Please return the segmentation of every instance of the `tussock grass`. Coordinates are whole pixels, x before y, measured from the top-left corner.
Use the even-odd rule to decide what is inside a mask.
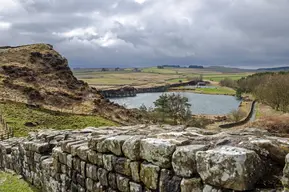
[[[14,129],[14,136],[20,137],[21,136],[27,136],[28,132],[35,131],[41,129],[55,129],[59,130],[72,129],[82,129],[90,126],[94,127],[107,126],[113,126],[117,124],[113,122],[98,116],[89,116],[69,114],[51,111],[43,109],[33,109],[29,108],[24,104],[21,103],[7,102],[4,103],[0,103],[0,109],[3,114],[5,119],[9,126]],[[26,123],[32,123],[34,126],[25,126]]]

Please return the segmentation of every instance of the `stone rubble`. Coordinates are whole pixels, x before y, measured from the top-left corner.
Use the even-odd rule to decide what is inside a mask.
[[[221,132],[217,132],[195,128],[185,128],[181,126],[153,126],[137,125],[138,126],[122,127],[90,128],[78,131],[64,131],[44,130],[37,133],[32,133],[26,138],[13,138],[0,142],[0,168],[5,171],[11,170],[22,176],[28,182],[45,192],[132,192],[211,192],[256,191],[262,192],[271,191],[289,191],[289,155],[285,156],[289,151],[289,139],[277,137],[265,131],[252,128],[239,130],[225,130]]]

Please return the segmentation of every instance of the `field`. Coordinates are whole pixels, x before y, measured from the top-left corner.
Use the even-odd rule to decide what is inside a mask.
[[[39,192],[38,190],[33,187],[29,186],[29,184],[22,179],[19,179],[17,176],[10,174],[2,172],[0,172],[0,191],[3,192]]]
[[[231,89],[232,88],[222,87],[217,87],[213,88],[196,88],[195,92],[194,90],[195,93],[210,94],[225,95],[235,95],[235,90]]]
[[[115,123],[98,116],[87,116],[68,114],[41,109],[33,109],[27,108],[25,104],[8,102],[4,103],[0,103],[0,109],[8,125],[14,129],[14,136],[26,136],[29,132],[38,130],[39,129],[55,129],[59,130],[70,129],[82,129],[89,126],[95,127],[104,126],[109,126],[116,125]],[[27,123],[31,125],[27,126]]]
[[[239,73],[225,73],[202,69],[178,68],[168,68],[160,69],[156,67],[152,67],[150,68],[144,68],[139,70],[139,72],[136,72],[131,69],[126,69],[122,71],[112,71],[89,70],[81,69],[73,71],[75,76],[80,79],[95,87],[100,89],[121,87],[129,85],[130,86],[140,87],[147,86],[153,86],[169,84],[180,82],[184,82],[189,81],[195,78],[200,78],[202,75],[202,79],[214,82],[218,82],[223,79],[227,77],[231,78],[235,80],[245,77],[253,73],[247,73],[243,72]]]

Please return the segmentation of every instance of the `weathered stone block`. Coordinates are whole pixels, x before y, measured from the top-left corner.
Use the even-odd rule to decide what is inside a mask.
[[[66,174],[67,170],[67,169],[66,165],[62,164],[61,167],[61,173]]]
[[[119,136],[110,137],[106,139],[105,138],[104,144],[105,142],[105,146],[109,151],[118,156],[121,156],[123,154],[122,151],[122,146],[125,141],[131,137],[132,136],[125,135],[121,135]]]
[[[116,176],[116,174],[111,172],[109,173],[108,174],[108,180],[109,186],[113,189],[117,189]]]
[[[118,190],[122,192],[129,192],[130,189],[129,184],[129,179],[121,175],[117,174],[116,176],[117,186]]]
[[[87,161],[88,159],[88,151],[89,149],[87,143],[83,145],[76,149],[77,156],[84,161]]]
[[[86,167],[86,176],[89,178],[93,179],[94,181],[98,181],[98,175],[97,177],[98,170],[97,166],[91,164],[87,164]]]
[[[105,154],[103,156],[103,166],[106,170],[111,171],[113,170],[116,163],[117,157],[113,155],[109,155]]]
[[[164,169],[162,169],[160,174],[159,189],[160,192],[180,192],[180,188],[181,178],[174,176],[172,171]]]
[[[33,142],[31,145],[31,151],[36,152],[41,154],[51,152],[52,148],[51,150],[51,145],[48,143],[38,142],[40,143],[36,142]]]
[[[181,182],[180,189],[181,187],[181,192],[202,192],[203,190],[202,180],[199,178],[195,178],[187,179],[183,178]]]
[[[109,151],[107,148],[107,146],[105,142],[105,139],[109,136],[103,136],[105,137],[96,138],[98,139],[93,138],[96,143],[96,149],[98,150],[95,150],[101,153],[108,153]]]
[[[176,175],[184,177],[191,177],[195,174],[197,173],[197,167],[195,157],[197,151],[202,151],[206,149],[206,146],[204,145],[187,145],[189,146],[185,146],[177,147],[172,157],[172,165]]]
[[[78,188],[78,192],[86,192],[85,188],[83,186],[79,185],[76,187]]]
[[[73,158],[71,154],[68,154],[66,158],[67,162],[68,163],[66,163],[69,168],[72,168],[73,164]]]
[[[71,146],[79,144],[86,142],[87,141],[81,140],[67,140],[69,141],[65,141],[61,143],[61,149],[66,152],[69,153],[71,153]]]
[[[99,180],[102,186],[108,186],[108,171],[102,168],[99,168],[97,174]]]
[[[81,143],[79,144],[75,144],[71,146],[71,152],[72,156],[78,156],[77,154],[78,150],[77,152],[78,148],[85,146],[87,146],[87,143]],[[87,155],[86,153],[86,157],[87,159]]]
[[[201,192],[228,192],[224,190],[225,191],[222,190],[209,185],[205,185],[203,191]]]
[[[289,189],[289,155],[288,153],[285,159],[285,166],[283,170],[283,172],[282,183],[286,191],[287,190]]]
[[[61,163],[66,165],[67,163],[67,153],[61,151],[58,155],[58,158]]]
[[[145,139],[141,140],[141,146],[140,144],[141,153],[141,157],[149,162],[150,162],[163,168],[170,168],[171,166],[171,158],[176,148],[176,145],[171,143],[171,141],[166,139],[147,138],[149,139]]]
[[[102,185],[99,181],[98,183],[95,183],[94,187],[94,191],[92,192],[105,192],[105,187],[103,186]]]
[[[94,181],[92,179],[88,178],[86,178],[86,189],[92,192],[94,189]]]
[[[130,161],[129,159],[125,158],[117,158],[114,169],[115,171],[116,172],[127,176],[131,176]]]
[[[140,163],[137,161],[133,161],[135,162],[131,162],[130,165],[132,179],[136,182],[140,182]]]
[[[40,162],[41,157],[42,155],[38,153],[34,153],[34,161],[36,162]]]
[[[249,190],[253,189],[255,184],[259,179],[262,174],[262,166],[261,161],[258,155],[253,151],[241,148],[227,146],[223,146],[223,147],[212,150],[205,151],[201,151],[197,152],[196,156],[197,168],[198,172],[205,183],[210,185],[217,186],[227,189],[231,189],[240,191]]]
[[[156,190],[158,188],[159,176],[160,168],[157,166],[150,164],[141,164],[140,177],[141,180],[147,188],[154,190]]]
[[[78,189],[77,184],[73,183],[71,185],[71,192],[78,192]]]
[[[81,174],[77,174],[76,177],[76,179],[77,183],[83,187],[85,187],[85,183],[86,185],[85,181],[86,183],[85,178],[85,176],[84,178]]]
[[[122,150],[123,152],[126,157],[132,160],[139,160],[141,159],[140,154],[140,141],[145,137],[143,136],[133,136],[129,138],[123,143]]]
[[[86,177],[86,162],[85,161],[81,161],[81,172],[80,172],[83,177]]]
[[[88,145],[89,149],[96,151],[97,151],[97,146],[98,142],[102,141],[107,137],[100,136],[97,136],[90,138],[88,142]]]
[[[142,191],[142,186],[140,184],[132,182],[129,183],[130,187],[130,192],[142,192],[143,190]]]
[[[76,171],[81,172],[81,161],[78,157],[74,157],[73,160],[73,167]]]

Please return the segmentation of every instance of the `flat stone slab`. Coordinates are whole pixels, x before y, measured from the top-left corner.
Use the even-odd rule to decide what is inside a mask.
[[[203,181],[207,184],[214,186],[218,186],[227,189],[231,189],[239,191],[249,190],[253,189],[255,184],[259,179],[262,174],[262,166],[261,161],[258,155],[253,151],[242,148],[228,146],[224,146],[212,150],[204,151],[200,151],[196,153],[197,170]]]
[[[187,145],[189,146],[185,146],[177,147],[177,148],[173,155],[172,160],[172,164],[174,171],[176,174],[176,175],[184,177],[191,177],[195,174],[197,173],[197,167],[195,157],[197,152],[206,150],[206,146],[204,145]]]
[[[170,168],[171,166],[171,158],[176,148],[176,145],[171,142],[171,140],[163,139],[151,138],[147,138],[149,139],[142,139],[141,142],[140,146],[141,158],[150,162],[163,168]]]

